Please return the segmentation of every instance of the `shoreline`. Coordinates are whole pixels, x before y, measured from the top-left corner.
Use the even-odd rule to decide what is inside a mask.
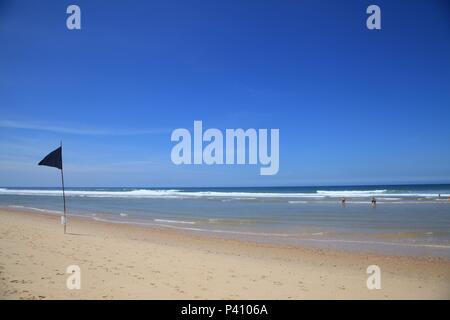
[[[450,299],[450,260],[446,258],[398,256],[362,253],[225,239],[175,230],[96,221],[88,218],[69,216],[68,234],[64,235],[57,215],[0,209],[0,270],[1,276],[0,299],[7,299],[185,299],[345,299]],[[67,275],[65,268],[75,263],[82,269],[82,290],[68,290],[65,285]],[[366,286],[367,277],[366,268],[374,264],[380,266],[382,274],[382,290],[368,290]]]
[[[186,222],[186,226],[177,224],[183,222],[160,219],[138,220],[114,220],[103,217],[103,213],[91,214],[71,213],[66,216],[68,220],[76,219],[128,226],[139,228],[173,231],[181,234],[241,242],[259,244],[273,245],[277,247],[295,247],[362,254],[400,257],[405,256],[419,258],[423,257],[430,258],[434,257],[450,260],[450,246],[446,244],[421,242],[396,242],[387,240],[411,237],[424,234],[422,232],[412,231],[376,233],[357,233],[353,232],[352,237],[348,238],[349,232],[344,238],[342,232],[330,231],[318,231],[316,226],[309,226],[309,230],[305,229],[301,230],[306,234],[296,236],[284,233],[242,231],[219,229],[211,229],[199,227]],[[47,209],[10,205],[8,206],[0,206],[0,211],[23,212],[33,214],[39,214],[60,217],[64,212]]]

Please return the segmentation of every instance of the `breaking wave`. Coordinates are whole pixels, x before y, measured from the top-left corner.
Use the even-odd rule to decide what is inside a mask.
[[[301,199],[315,199],[336,198],[345,197],[352,198],[383,197],[386,201],[389,197],[392,200],[400,198],[415,198],[419,197],[428,198],[438,198],[439,194],[435,193],[427,193],[423,192],[419,193],[398,193],[386,190],[318,190],[315,192],[275,192],[211,191],[190,191],[174,189],[145,189],[123,190],[106,190],[66,190],[66,196],[71,197],[110,198],[164,198],[169,199],[202,198],[219,198],[228,201],[231,199],[250,200],[269,198],[274,199],[286,199],[290,200]],[[0,195],[58,196],[62,195],[61,190],[35,189],[18,189],[0,188]],[[448,194],[440,194],[444,199],[448,197]]]

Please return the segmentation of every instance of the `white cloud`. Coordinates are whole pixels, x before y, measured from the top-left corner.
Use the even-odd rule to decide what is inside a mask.
[[[45,131],[61,133],[79,135],[96,135],[117,136],[138,135],[157,134],[166,133],[170,131],[167,129],[155,128],[157,129],[135,130],[116,129],[112,130],[108,129],[86,128],[77,128],[62,126],[58,126],[26,122],[21,122],[5,120],[0,120],[0,128],[20,129]]]

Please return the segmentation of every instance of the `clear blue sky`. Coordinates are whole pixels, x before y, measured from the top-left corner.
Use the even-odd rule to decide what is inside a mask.
[[[58,170],[36,166],[37,162],[63,140],[66,181],[68,186],[222,186],[352,184],[450,182],[450,6],[448,1],[419,0],[415,1],[184,1],[104,1],[98,0],[48,1],[0,0],[0,186],[59,186]],[[170,159],[172,129],[183,127],[192,129],[193,120],[202,120],[205,127],[226,128],[280,128],[280,172],[274,176],[259,176],[259,166],[174,166]],[[377,3],[382,9],[382,31],[369,31],[366,27],[366,7]],[[66,9],[69,4],[78,4],[82,11],[82,31],[66,30]]]

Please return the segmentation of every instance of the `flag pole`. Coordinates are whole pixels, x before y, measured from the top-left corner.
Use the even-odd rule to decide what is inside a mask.
[[[60,142],[61,152],[61,170],[62,188],[63,194],[64,212],[64,234],[66,234],[66,204],[65,195],[64,178],[63,172],[62,157],[62,141]]]

